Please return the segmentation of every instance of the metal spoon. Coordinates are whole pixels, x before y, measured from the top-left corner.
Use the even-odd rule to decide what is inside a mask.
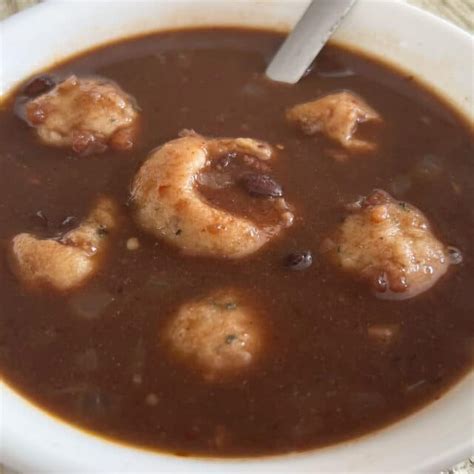
[[[275,55],[266,70],[266,75],[272,80],[294,84],[299,81],[334,31],[353,6],[356,0],[313,0],[301,18]]]

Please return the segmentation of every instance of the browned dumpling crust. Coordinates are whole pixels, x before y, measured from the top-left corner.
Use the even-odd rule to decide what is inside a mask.
[[[118,150],[124,150],[132,148],[137,134],[139,115],[134,100],[117,85],[111,81],[94,78],[80,78],[72,75],[51,90],[29,101],[26,105],[26,117],[29,123],[34,127],[39,138],[44,144],[59,147],[70,147],[76,152],[82,155],[101,153],[109,147]]]
[[[203,298],[192,301],[181,306],[163,334],[164,343],[169,347],[171,354],[197,370],[202,377],[210,381],[216,380],[239,374],[254,363],[261,351],[263,343],[263,333],[257,311],[244,302],[240,294],[232,289],[223,289],[215,292]]]
[[[332,261],[344,270],[369,283],[375,293],[381,298],[404,299],[415,296],[431,288],[446,272],[449,265],[448,248],[435,236],[427,219],[420,210],[409,204],[397,201],[386,192],[376,189],[369,196],[350,206],[351,212],[333,235],[323,243],[323,250]]]
[[[104,252],[108,244],[109,234],[117,225],[117,208],[114,202],[108,198],[100,198],[96,205],[87,218],[76,228],[57,238],[41,239],[29,233],[18,234],[11,240],[10,255],[11,268],[20,280],[28,287],[48,287],[60,291],[71,290],[84,284],[98,269],[100,265],[100,257]]]

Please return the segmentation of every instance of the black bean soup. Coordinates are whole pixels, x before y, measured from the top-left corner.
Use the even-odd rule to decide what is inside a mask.
[[[252,456],[310,449],[352,438],[387,425],[440,397],[472,367],[474,334],[474,182],[473,135],[467,124],[446,104],[407,75],[335,45],[327,45],[305,77],[294,86],[271,82],[264,77],[264,68],[284,37],[269,31],[215,28],[161,33],[108,45],[61,63],[5,100],[0,111],[0,236],[3,254],[0,263],[0,369],[6,381],[41,407],[81,427],[118,441],[184,455]],[[193,190],[203,206],[271,230],[264,245],[238,258],[184,251],[178,242],[186,228],[175,228],[176,244],[147,231],[136,222],[132,191],[134,177],[153,149],[161,154],[164,144],[179,137],[254,138],[272,147],[275,157],[270,160],[256,159],[253,153],[227,147],[197,175]],[[450,248],[452,264],[432,287],[411,298],[380,298],[365,281],[325,256],[325,242],[346,219],[348,206],[377,189],[385,191],[402,206],[407,203],[424,213],[435,238]],[[135,142],[125,151],[103,146],[81,153],[69,146],[51,146],[35,133],[35,126],[45,121],[44,109],[27,123],[24,104],[49,91],[70,75],[112,81],[132,98],[140,120]],[[56,244],[39,268],[47,270],[56,250],[71,245],[63,236],[82,223],[100,196],[106,196],[116,204],[119,217],[94,273],[73,288],[59,289],[47,284],[33,286],[12,269],[12,237],[24,232]],[[373,145],[354,153],[323,126],[310,136],[286,119],[290,107],[343,91],[354,94],[378,114],[377,121],[357,117],[357,138]],[[213,318],[232,327],[234,314],[242,328],[240,335],[229,332],[217,348]],[[238,297],[205,299],[225,288]],[[231,351],[232,344],[253,348],[241,356]],[[287,224],[280,223],[283,207]],[[185,318],[172,325],[177,314]],[[218,223],[209,232],[221,231]]]

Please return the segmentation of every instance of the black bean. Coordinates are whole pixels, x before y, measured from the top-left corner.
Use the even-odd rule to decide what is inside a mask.
[[[237,154],[238,153],[233,152],[229,152],[217,160],[216,164],[216,168],[220,170],[227,168],[232,161],[236,158]]]
[[[312,253],[308,249],[304,251],[292,253],[287,256],[285,264],[289,269],[298,271],[308,269],[312,264]]]
[[[31,98],[35,97],[39,95],[47,92],[51,90],[56,84],[55,80],[50,76],[46,75],[42,75],[33,79],[24,87],[23,91],[24,95],[25,95]]]
[[[447,249],[450,263],[456,265],[462,263],[463,259],[463,257],[462,253],[458,248],[450,246]]]
[[[267,197],[279,197],[283,196],[283,191],[281,186],[271,177],[267,175],[258,173],[247,173],[242,175],[240,179],[240,183],[245,189],[248,193],[254,196]]]
[[[387,276],[385,272],[381,272],[376,274],[375,273],[372,283],[374,290],[379,293],[383,293],[387,291],[389,285],[387,280]]]

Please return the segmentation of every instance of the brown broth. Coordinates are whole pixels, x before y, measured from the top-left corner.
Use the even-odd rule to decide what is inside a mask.
[[[473,137],[462,120],[449,107],[406,75],[336,46],[327,46],[309,75],[292,87],[263,80],[265,65],[284,37],[276,33],[234,29],[216,29],[168,32],[116,43],[69,60],[52,70],[59,78],[69,73],[97,75],[113,79],[135,98],[142,109],[143,129],[138,146],[131,153],[109,153],[80,159],[67,150],[40,145],[29,127],[13,113],[13,97],[0,112],[0,239],[3,255],[11,236],[23,231],[52,236],[63,229],[61,223],[67,216],[84,217],[98,194],[112,195],[120,204],[126,218],[99,273],[83,288],[70,294],[26,291],[13,277],[4,258],[0,259],[0,368],[5,380],[35,403],[73,423],[110,438],[145,447],[177,453],[222,456],[251,456],[309,449],[341,441],[383,427],[436,399],[472,367],[474,334],[474,182]],[[239,261],[183,256],[177,250],[142,233],[133,223],[127,206],[130,181],[150,150],[174,137],[186,127],[208,136],[249,136],[284,146],[271,172],[296,210],[296,224],[257,254]],[[375,188],[381,188],[419,207],[428,216],[442,240],[461,249],[465,259],[428,292],[407,301],[385,301],[375,298],[365,286],[340,273],[318,253],[322,240],[340,222],[344,205]],[[261,312],[267,339],[264,355],[252,369],[241,376],[218,383],[204,382],[195,371],[176,363],[159,343],[159,333],[182,303],[224,286],[246,289]],[[341,164],[326,156],[329,142],[303,136],[284,122],[284,109],[327,92],[348,88],[365,98],[385,119],[382,131],[365,127],[361,132],[376,138],[380,146],[374,157],[358,157]],[[313,251],[313,265],[305,271],[291,272],[283,264],[288,253],[306,249]],[[377,344],[368,336],[368,328],[374,324],[398,325],[400,334],[389,344]],[[238,192],[220,197],[214,191],[208,197],[236,213],[246,206]],[[128,251],[126,241],[137,236],[141,245],[137,251]],[[48,222],[34,215],[41,210]]]

